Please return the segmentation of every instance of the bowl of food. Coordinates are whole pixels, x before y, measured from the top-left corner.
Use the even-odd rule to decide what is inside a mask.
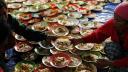
[[[15,70],[13,71],[18,72],[33,72],[35,65],[35,63],[30,61],[22,61],[18,63],[15,65]]]
[[[56,67],[57,68],[62,68],[68,66],[68,65],[71,61],[71,58],[68,54],[60,52],[60,53],[55,54],[50,57],[51,62],[50,62],[52,66]]]
[[[33,49],[32,45],[30,43],[26,42],[18,42],[14,47],[14,49],[18,52],[27,52]]]

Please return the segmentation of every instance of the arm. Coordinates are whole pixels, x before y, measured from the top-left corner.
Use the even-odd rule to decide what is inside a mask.
[[[28,40],[33,41],[40,41],[46,39],[47,36],[43,33],[42,32],[34,31],[28,28],[24,25],[22,24],[17,20],[10,15],[9,16],[8,21],[10,25],[14,32],[18,34],[23,36],[24,37]]]
[[[112,31],[111,30],[113,24],[111,23],[113,23],[113,19],[111,19],[104,24],[104,25],[97,29],[92,33],[89,35],[82,38],[86,43],[100,43],[106,39],[106,38],[110,37],[110,33],[108,33]]]

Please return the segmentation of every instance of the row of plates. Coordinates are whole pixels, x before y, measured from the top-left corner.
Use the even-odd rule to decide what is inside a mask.
[[[22,61],[16,64],[15,69],[15,71],[20,71],[18,70],[22,71],[26,69],[27,70],[30,72],[32,72],[34,69],[34,72],[37,72],[38,68],[43,69],[44,69],[44,67],[50,68],[53,67],[59,68],[70,67],[68,68],[72,67],[71,68],[77,67],[78,68],[82,65],[82,61],[78,56],[70,55],[69,54],[60,52],[61,53],[54,54],[50,56],[44,56],[42,59],[43,66],[41,63],[39,66],[36,67],[35,68],[36,64],[30,61]],[[91,68],[90,72],[91,71],[92,72],[96,72],[96,67],[93,65],[92,64],[88,64],[89,67],[91,65],[90,69]],[[84,68],[86,69],[84,70],[90,70],[88,69]]]

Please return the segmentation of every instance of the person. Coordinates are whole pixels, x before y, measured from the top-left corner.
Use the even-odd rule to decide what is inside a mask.
[[[117,6],[114,11],[114,17],[109,20],[102,26],[97,29],[93,32],[87,36],[83,36],[82,38],[78,39],[71,39],[71,42],[74,44],[83,43],[81,42],[86,43],[100,43],[104,41],[108,38],[111,37],[112,42],[106,44],[105,49],[104,47],[105,52],[109,59],[110,60],[101,59],[97,60],[97,65],[101,67],[111,66],[112,68],[112,72],[128,72],[128,2],[123,2],[118,5]]]
[[[12,48],[13,48],[14,44],[15,46],[15,41],[16,41],[12,33],[14,32],[15,33],[22,36],[28,40],[29,41],[38,41],[36,42],[48,39],[54,39],[54,37],[52,36],[48,36],[44,33],[37,31],[32,30],[28,28],[23,24],[18,21],[17,19],[13,17],[9,14],[8,13],[7,5],[6,4],[4,0],[0,0],[0,53],[4,53],[7,49]]]

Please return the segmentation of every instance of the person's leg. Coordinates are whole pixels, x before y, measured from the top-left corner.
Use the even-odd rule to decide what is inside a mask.
[[[123,50],[119,44],[118,43],[110,42],[111,43],[106,43],[105,46],[104,50],[106,54],[107,57],[111,60],[115,60],[120,58],[123,57]]]
[[[110,42],[111,43],[106,43],[104,50],[105,50],[106,55],[110,60],[114,60],[124,57],[126,55],[125,52],[118,43]],[[110,68],[109,72],[128,72],[128,68],[122,68],[110,67]]]

